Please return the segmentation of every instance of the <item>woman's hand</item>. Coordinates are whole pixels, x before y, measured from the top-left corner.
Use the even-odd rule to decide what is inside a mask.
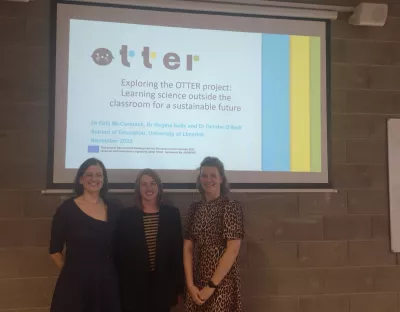
[[[193,285],[188,287],[188,291],[194,302],[198,305],[202,305],[204,302],[200,297],[200,290],[195,286]]]
[[[202,303],[206,302],[213,294],[215,292],[215,288],[211,288],[207,286],[203,288],[199,293],[200,300],[202,300]]]

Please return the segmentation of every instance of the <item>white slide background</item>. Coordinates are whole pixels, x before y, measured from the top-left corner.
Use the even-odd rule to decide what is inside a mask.
[[[77,168],[86,158],[98,155],[86,152],[92,138],[132,139],[131,143],[110,144],[114,146],[125,146],[168,148],[195,148],[196,154],[145,154],[124,152],[98,154],[109,169],[129,169],[149,167],[156,169],[192,169],[197,167],[203,158],[211,154],[224,160],[225,166],[230,170],[261,170],[261,34],[252,33],[191,29],[78,20],[70,20],[70,32],[66,157],[66,168]],[[182,93],[191,94],[203,93],[202,90],[194,90],[160,89],[160,82],[194,82],[202,84],[218,84],[231,86],[231,92],[206,92],[229,95],[232,99],[228,104],[242,107],[240,112],[218,111],[218,105],[221,101],[212,101],[217,107],[215,111],[181,110],[149,108],[112,107],[108,104],[113,100],[124,101],[139,101],[141,99],[121,96],[121,90]],[[223,126],[224,130],[167,128],[91,126],[93,122],[106,121],[170,124],[210,124]],[[113,53],[114,59],[109,66],[99,66],[92,61],[91,54],[98,48],[107,48]],[[181,68],[174,70],[166,69],[162,63],[163,55],[173,51],[181,56]],[[158,91],[151,88],[122,88],[121,79],[158,82]],[[152,60],[153,68],[149,69],[144,66],[141,54],[144,45],[157,53],[157,57]],[[135,50],[135,56],[129,58],[130,67],[122,66],[120,54],[121,45],[127,45],[129,50]],[[146,135],[123,136],[111,134],[112,130],[144,131]],[[199,55],[199,62],[193,62],[193,71],[186,71],[186,54]],[[187,103],[203,104],[211,101],[175,100],[156,100],[156,102]],[[176,136],[182,130],[190,132],[204,132],[204,137]],[[108,135],[91,135],[91,129],[109,131]],[[148,131],[167,132],[171,135],[148,135]],[[240,126],[240,130],[225,130],[227,125]],[[155,101],[144,97],[143,101],[152,103]]]

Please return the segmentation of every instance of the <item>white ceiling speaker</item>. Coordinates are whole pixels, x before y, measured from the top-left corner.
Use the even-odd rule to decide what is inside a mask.
[[[370,26],[381,27],[385,25],[387,19],[388,13],[388,4],[362,3],[357,6],[352,14],[349,19],[349,24],[359,26]]]

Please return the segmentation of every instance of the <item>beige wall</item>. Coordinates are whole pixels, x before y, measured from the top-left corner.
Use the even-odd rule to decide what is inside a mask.
[[[244,296],[247,312],[265,311],[274,312],[399,312],[400,270],[397,257],[389,252],[385,117],[400,116],[400,5],[394,5],[389,8],[391,16],[385,28],[355,28],[347,25],[345,20],[334,21],[332,29],[332,130],[333,176],[334,186],[340,190],[338,194],[241,194],[236,196],[245,204],[246,230],[247,234],[241,257]],[[47,247],[51,217],[60,201],[60,197],[42,197],[38,191],[45,187],[46,173],[49,66],[49,17],[48,0],[36,0],[30,4],[11,3],[0,0],[0,270],[0,312],[7,311],[44,312],[48,308],[57,272],[48,259]],[[170,197],[181,209],[183,215],[192,200],[191,195],[177,194]],[[345,0],[325,0],[331,4],[350,4]]]

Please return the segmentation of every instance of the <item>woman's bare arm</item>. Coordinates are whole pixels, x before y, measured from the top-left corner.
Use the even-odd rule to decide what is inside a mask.
[[[63,254],[60,252],[49,255],[53,258],[52,259],[58,268],[59,268],[61,271],[64,266],[65,259]]]
[[[227,247],[219,262],[218,266],[211,279],[212,282],[216,285],[218,285],[223,279],[230,270],[235,262],[239,253],[241,244],[241,240],[229,240],[227,243]]]
[[[186,283],[188,287],[194,285],[193,278],[193,242],[190,240],[185,240],[187,239],[184,240],[183,254],[184,267]]]
[[[193,274],[193,242],[190,240],[186,240],[185,238],[184,243],[184,248],[183,252],[184,264],[185,275],[187,288],[190,295],[196,304],[199,305],[203,304],[204,302],[200,297],[200,292],[196,285],[194,285]]]

